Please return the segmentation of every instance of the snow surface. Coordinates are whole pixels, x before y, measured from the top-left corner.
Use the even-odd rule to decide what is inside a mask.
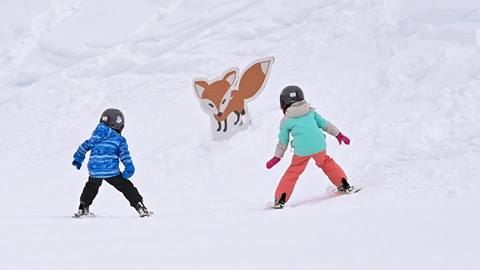
[[[420,269],[477,269],[480,262],[480,165],[480,2],[476,0],[305,0],[301,1],[163,0],[5,0],[0,3],[0,193],[0,269]],[[309,102],[353,140],[351,146],[339,146],[334,138],[328,137],[328,152],[345,168],[351,182],[366,189],[354,196],[327,197],[328,179],[311,163],[299,181],[288,208],[281,211],[265,210],[265,202],[271,201],[277,182],[289,163],[291,153],[270,172],[263,165],[272,156],[281,114],[278,105],[278,92],[289,83],[302,86]],[[125,132],[137,170],[133,179],[155,216],[140,220],[119,192],[104,183],[92,208],[98,218],[72,220],[87,174],[85,167],[79,172],[70,165],[75,148],[90,135],[102,111],[110,106],[123,109],[127,120]],[[208,116],[202,112],[191,88],[192,77],[216,77],[231,66],[243,67],[255,59],[268,56],[276,56],[270,79],[262,95],[249,105],[254,125],[228,141],[212,143]]]

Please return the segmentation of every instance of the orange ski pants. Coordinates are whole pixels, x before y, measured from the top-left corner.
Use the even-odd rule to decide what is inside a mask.
[[[326,154],[326,150],[309,156],[302,157],[294,155],[290,166],[285,173],[281,179],[276,190],[275,195],[275,199],[280,199],[283,193],[287,194],[286,195],[285,202],[288,201],[294,189],[296,183],[299,177],[305,169],[310,159],[313,158],[317,166],[323,170],[330,180],[336,187],[340,187],[342,184],[341,180],[343,178],[347,179],[345,174],[341,167],[331,158]]]

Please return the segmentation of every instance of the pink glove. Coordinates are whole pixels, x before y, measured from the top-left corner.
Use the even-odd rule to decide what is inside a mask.
[[[270,169],[280,161],[280,158],[276,157],[274,157],[266,163],[267,170],[268,169]]]
[[[350,140],[349,138],[345,136],[340,132],[336,137],[340,145],[341,145],[343,141],[346,145],[348,145],[350,144]]]

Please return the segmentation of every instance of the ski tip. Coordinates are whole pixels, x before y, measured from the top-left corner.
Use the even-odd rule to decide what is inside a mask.
[[[268,201],[265,206],[266,209],[271,209],[273,207],[274,203],[273,201]]]
[[[337,193],[338,191],[339,190],[335,187],[333,186],[329,186],[326,188],[326,192],[329,193]]]

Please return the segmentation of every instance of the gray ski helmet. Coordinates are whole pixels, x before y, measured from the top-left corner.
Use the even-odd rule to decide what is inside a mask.
[[[297,86],[286,86],[282,91],[280,95],[280,105],[283,111],[285,112],[288,108],[291,105],[296,102],[302,101],[304,100],[304,96],[303,92],[301,88]]]
[[[120,133],[121,133],[124,127],[124,122],[125,122],[123,113],[119,110],[117,109],[111,108],[104,111],[101,116],[100,123],[103,123]]]

